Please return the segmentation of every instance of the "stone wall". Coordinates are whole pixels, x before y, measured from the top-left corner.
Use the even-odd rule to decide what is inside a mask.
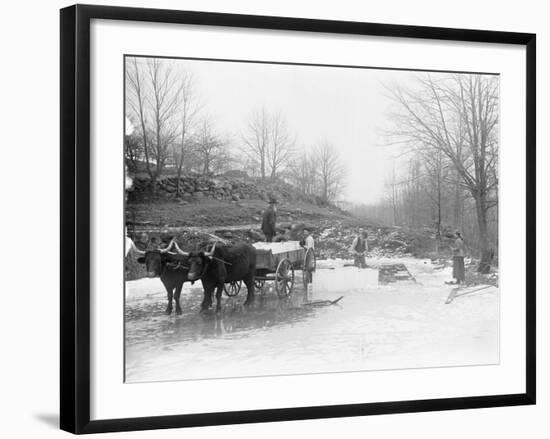
[[[290,185],[281,181],[274,182],[251,178],[208,177],[192,175],[187,175],[180,178],[179,197],[183,200],[190,202],[205,197],[221,200],[238,201],[244,199],[254,199],[269,200],[271,196],[279,200],[302,201],[318,205],[323,205],[322,200],[316,196],[303,194]],[[131,200],[138,200],[142,198],[176,198],[177,185],[178,177],[165,177],[153,183],[149,178],[135,178],[133,190],[130,194]]]

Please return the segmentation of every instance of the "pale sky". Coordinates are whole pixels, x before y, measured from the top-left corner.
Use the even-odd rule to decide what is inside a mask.
[[[298,147],[311,147],[325,140],[332,144],[338,149],[348,171],[346,189],[340,198],[349,201],[368,204],[378,201],[384,194],[384,182],[392,170],[392,157],[397,151],[384,145],[385,139],[381,132],[386,123],[391,104],[381,83],[410,83],[413,72],[369,69],[263,64],[230,62],[187,60],[172,60],[180,69],[192,72],[195,83],[195,91],[203,103],[202,111],[213,118],[217,132],[229,134],[238,142],[254,110],[264,107],[268,112],[279,112],[286,120],[289,129],[296,137]]]

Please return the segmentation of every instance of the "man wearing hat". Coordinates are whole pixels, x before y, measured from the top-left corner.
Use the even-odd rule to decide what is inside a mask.
[[[262,222],[261,229],[264,234],[266,238],[266,242],[272,242],[273,238],[276,233],[275,226],[276,228],[276,208],[277,200],[274,198],[270,198],[268,207],[263,214],[263,218]]]

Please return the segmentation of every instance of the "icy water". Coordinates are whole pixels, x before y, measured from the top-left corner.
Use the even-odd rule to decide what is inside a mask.
[[[267,283],[251,307],[243,307],[246,294],[245,288],[234,298],[223,297],[222,312],[198,313],[203,292],[200,283],[185,285],[181,298],[182,316],[165,316],[166,294],[159,279],[144,279],[127,282],[125,323],[126,382],[133,382],[294,374],[427,367],[494,364],[499,362],[499,310],[498,289],[493,287],[455,299],[450,305],[444,303],[452,287],[443,283],[450,278],[450,270],[434,271],[428,261],[402,259],[418,282],[401,282],[380,286],[376,268],[361,270],[352,267],[343,267],[343,261],[321,261],[314,276],[314,300],[344,298],[336,305],[313,307],[304,304],[305,294],[298,272],[293,295],[281,300]],[[367,261],[374,267],[383,261]]]

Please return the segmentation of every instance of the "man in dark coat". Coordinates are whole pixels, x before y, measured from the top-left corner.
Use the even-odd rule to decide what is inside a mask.
[[[368,252],[367,235],[366,231],[361,228],[360,227],[357,235],[356,235],[350,248],[350,251],[354,257],[354,265],[360,268],[367,268],[365,257],[366,252]]]
[[[272,242],[274,237],[276,233],[275,226],[276,228],[276,206],[277,202],[274,198],[270,199],[268,208],[264,211],[261,229],[264,234],[266,238],[266,242]]]

